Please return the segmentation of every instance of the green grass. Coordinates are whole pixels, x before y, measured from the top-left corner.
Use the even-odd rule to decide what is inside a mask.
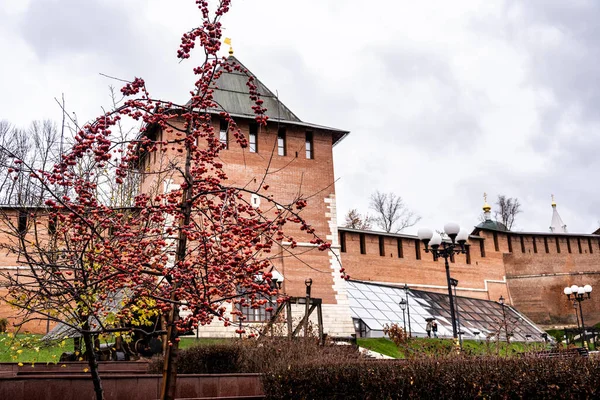
[[[391,340],[384,338],[358,338],[357,342],[359,346],[394,358],[403,358],[403,355],[395,344]]]
[[[58,362],[63,352],[72,352],[74,349],[73,339],[68,339],[62,342],[48,344],[40,340],[44,335],[24,334],[18,334],[15,338],[12,334],[0,333],[0,362],[20,362],[24,364]],[[212,339],[206,338],[182,337],[180,343],[180,348],[184,349],[199,344],[209,345],[218,343],[222,343],[231,339],[219,338]],[[106,341],[102,340],[103,344]]]
[[[233,339],[227,338],[202,338],[186,337],[182,337],[179,344],[179,348],[183,349],[191,347],[195,345],[207,345],[218,344],[226,342]]]
[[[358,345],[376,352],[395,358],[406,358],[411,355],[426,355],[430,356],[435,355],[442,355],[452,353],[455,347],[453,341],[449,339],[415,338],[409,340],[405,347],[399,348],[390,340],[385,338],[357,338]],[[510,356],[529,351],[535,351],[544,349],[546,345],[539,343],[525,343],[517,342],[511,343],[509,347],[505,342],[493,342],[487,343],[483,341],[463,340],[463,350],[465,354],[476,355],[491,355]]]
[[[13,335],[4,333],[0,333],[0,362],[20,362],[24,364],[58,362],[62,353],[66,351],[73,351],[73,339],[68,339],[58,343],[46,344],[41,339],[43,335],[23,334]]]

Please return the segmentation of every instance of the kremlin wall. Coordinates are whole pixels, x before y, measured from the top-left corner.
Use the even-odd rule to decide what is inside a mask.
[[[600,235],[567,233],[563,225],[556,227],[554,232],[508,232],[502,225],[490,219],[488,210],[486,220],[473,229],[468,241],[466,255],[456,255],[450,266],[451,276],[459,281],[457,295],[496,301],[502,296],[517,309],[539,325],[552,326],[576,325],[576,316],[572,304],[563,293],[563,289],[574,284],[580,286],[587,284],[600,289]],[[443,259],[434,261],[431,254],[425,253],[423,245],[416,236],[339,228],[339,238],[343,265],[353,279],[398,285],[408,284],[410,288],[443,293],[448,293]],[[600,296],[592,294],[591,299],[582,304],[587,325],[592,325],[600,321]],[[557,215],[556,207],[553,203],[553,211]]]
[[[297,253],[291,253],[289,243],[282,243],[280,258],[273,262],[274,269],[284,277],[282,291],[289,296],[304,296],[306,278],[313,279],[312,296],[323,299],[323,307],[325,331],[333,336],[348,336],[354,332],[347,295],[347,284],[340,276],[342,266],[353,279],[402,286],[407,283],[411,289],[448,293],[443,260],[434,261],[432,255],[426,252],[416,236],[357,230],[338,226],[334,180],[333,147],[350,132],[304,122],[293,113],[256,77],[249,72],[253,77],[269,114],[269,124],[265,127],[256,128],[245,82],[248,76],[235,72],[223,73],[216,84],[215,99],[226,110],[230,112],[245,135],[254,141],[253,149],[242,149],[233,143],[219,154],[232,185],[242,185],[259,192],[265,183],[271,187],[266,194],[283,203],[291,201],[298,196],[309,199],[303,215],[321,237],[331,241],[331,252],[320,252],[299,232]],[[502,296],[517,309],[536,323],[546,326],[576,325],[576,318],[572,305],[563,293],[565,286],[590,284],[600,290],[600,235],[567,233],[553,203],[552,232],[511,232],[490,218],[490,207],[486,204],[484,208],[486,220],[474,228],[469,238],[466,254],[454,256],[450,267],[452,278],[458,279],[457,295],[496,301]],[[600,297],[593,293],[591,299],[583,304],[587,326],[600,321]],[[167,150],[163,160],[148,157],[142,167],[144,171],[159,171],[163,162],[172,163],[177,154]],[[156,173],[142,183],[142,190],[166,190],[178,182],[157,179]],[[4,251],[0,255],[0,271],[16,270],[21,266],[15,256]],[[231,336],[235,330],[213,325],[201,329],[200,336]],[[213,116],[212,124],[223,140],[231,140],[219,117],[220,110],[208,110]],[[149,138],[157,142],[169,139],[162,130],[148,130]],[[15,317],[15,311],[5,304],[0,304],[0,317]],[[30,325],[26,328],[35,332],[45,332],[46,324]],[[18,217],[18,208],[4,207],[4,212]],[[242,64],[231,55],[228,62]]]

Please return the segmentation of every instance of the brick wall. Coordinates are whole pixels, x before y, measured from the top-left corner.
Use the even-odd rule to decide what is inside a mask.
[[[406,283],[413,288],[443,293],[447,293],[447,284],[444,259],[433,260],[432,254],[424,251],[423,244],[418,242],[416,236],[383,234],[353,231],[340,227],[340,243],[345,252],[342,252],[342,262],[352,279],[380,282],[402,284]],[[506,298],[508,294],[504,278],[504,270],[501,251],[496,252],[489,242],[484,237],[469,239],[469,264],[466,253],[454,256],[454,262],[450,261],[451,276],[459,281],[457,292],[461,295],[491,300],[495,300],[502,295]],[[480,243],[484,243],[485,257],[481,254]],[[365,254],[361,254],[361,236],[364,243],[363,250]],[[399,241],[401,248],[401,258],[399,252]],[[345,240],[345,245],[341,243]]]
[[[451,276],[459,281],[458,294],[496,301],[501,296],[537,323],[546,325],[565,324],[576,324],[575,314],[571,304],[563,293],[564,287],[576,284],[580,286],[590,284],[600,290],[600,235],[572,235],[508,233],[477,229],[469,240],[469,255],[457,255],[450,264]],[[361,232],[340,227],[340,243],[342,247],[342,263],[353,279],[400,284],[407,283],[414,288],[446,293],[446,279],[443,259],[433,262],[432,255],[424,252],[422,243],[417,251],[416,236],[381,234],[374,232]],[[587,326],[600,321],[600,297],[593,292],[591,299],[582,303]],[[361,236],[363,242],[362,251],[366,254],[361,254]],[[401,258],[398,245],[401,241]]]
[[[329,199],[335,196],[332,147],[333,140],[331,132],[294,125],[286,125],[286,155],[280,156],[277,151],[277,136],[279,128],[283,126],[276,123],[270,123],[265,127],[260,127],[257,136],[257,153],[251,153],[248,148],[242,149],[230,133],[228,149],[222,150],[219,156],[228,177],[228,183],[232,186],[243,186],[266,195],[283,204],[289,203],[299,197],[308,198],[308,206],[300,213],[316,230],[317,234],[323,238],[331,236]],[[283,288],[286,293],[293,296],[302,296],[305,289],[304,280],[310,277],[313,281],[313,296],[322,298],[325,303],[334,304],[336,301],[332,275],[330,255],[326,252],[317,251],[309,242],[311,237],[302,232],[293,224],[288,224],[286,229],[291,232],[299,244],[298,248],[292,250],[288,245],[279,250],[280,256],[275,265],[285,278]],[[145,167],[148,172],[154,172],[170,162],[181,162],[181,155],[176,148],[169,148],[164,152],[159,152],[148,160]],[[161,182],[167,176],[150,174],[144,180],[142,188],[146,191],[154,187],[161,191]],[[306,159],[305,144],[307,130],[313,133],[314,159]],[[236,119],[236,122],[245,135],[249,135],[249,124],[252,120]],[[159,140],[172,140],[175,134],[166,132],[158,133]],[[212,122],[217,136],[219,131],[220,121],[216,116]],[[174,120],[173,125],[183,127],[181,120]],[[262,209],[268,205],[263,199],[260,204]],[[177,176],[172,176],[175,183],[179,183]],[[268,190],[262,189],[265,185],[269,186]]]

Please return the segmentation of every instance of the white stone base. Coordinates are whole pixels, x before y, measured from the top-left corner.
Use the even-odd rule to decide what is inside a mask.
[[[348,337],[355,333],[348,306],[333,304],[322,304],[324,332],[331,337]],[[237,337],[238,335],[235,331],[240,327],[235,323],[225,328],[223,322],[215,320],[210,325],[204,326],[200,326],[197,333],[197,337],[208,338]],[[299,305],[293,304],[292,308],[293,328],[295,329],[303,316],[305,311],[304,305]],[[243,326],[247,333],[258,333],[267,323],[245,323]],[[274,328],[274,334],[283,336],[287,335],[287,323],[277,323]],[[311,328],[316,332],[318,328],[317,310],[315,309],[310,317]],[[302,328],[299,333],[299,337],[303,335]],[[285,318],[285,312],[283,312],[282,318]]]

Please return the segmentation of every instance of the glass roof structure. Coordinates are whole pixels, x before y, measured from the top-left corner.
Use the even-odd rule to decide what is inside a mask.
[[[452,325],[449,304],[449,296],[446,294],[410,289],[407,294],[402,287],[361,281],[349,280],[348,285],[348,295],[352,317],[355,321],[360,320],[367,328],[366,337],[382,337],[385,325],[397,324],[403,328],[405,322],[408,331],[409,327],[412,335],[422,337],[427,335],[425,328],[428,320],[434,319],[438,326],[438,337],[452,337]],[[493,301],[458,296],[454,298],[459,331],[465,339],[496,339],[505,340],[507,332],[513,341],[543,341],[544,332],[526,317],[511,306],[499,304]],[[401,299],[408,300],[408,308],[404,316],[399,304]]]

